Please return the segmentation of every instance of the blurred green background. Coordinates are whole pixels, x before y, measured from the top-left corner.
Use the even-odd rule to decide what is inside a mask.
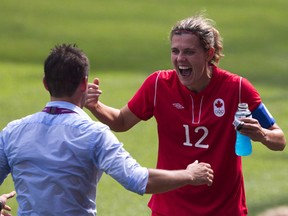
[[[286,140],[288,128],[287,118],[288,114],[287,101],[288,62],[287,41],[288,30],[287,21],[288,0],[243,0],[239,1],[233,0],[204,1],[200,0],[157,1],[109,0],[104,1],[90,0],[33,1],[1,0],[0,13],[0,87],[0,127],[2,128],[10,121],[42,109],[49,98],[42,85],[43,63],[50,50],[55,44],[66,43],[75,43],[86,52],[91,61],[90,82],[96,76],[100,78],[100,82],[103,93],[100,99],[105,103],[120,108],[127,102],[148,75],[156,70],[171,68],[169,42],[168,38],[170,29],[177,21],[204,10],[210,18],[216,21],[219,30],[224,40],[224,50],[225,56],[218,66],[248,78],[256,87],[262,96],[264,102],[286,134]],[[243,158],[243,166],[248,207],[252,216],[270,207],[288,204],[288,169],[286,164],[288,160],[287,150],[280,152],[269,151],[259,143],[255,143],[252,156]],[[146,206],[150,196],[146,194],[142,197],[127,191],[108,176],[104,175],[98,189],[97,202],[98,215],[110,216],[145,216],[151,212]],[[125,148],[144,166],[154,167],[156,162],[157,148],[157,137],[155,120],[141,123],[128,132],[115,134],[125,144]],[[13,183],[10,177],[0,186],[0,194],[13,190]],[[12,213],[16,216],[17,206],[16,200],[12,199],[8,203],[14,208]]]

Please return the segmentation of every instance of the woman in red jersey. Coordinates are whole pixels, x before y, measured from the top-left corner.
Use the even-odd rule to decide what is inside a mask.
[[[149,76],[128,103],[122,109],[116,109],[105,105],[97,100],[101,92],[99,88],[99,80],[95,79],[89,90],[86,106],[100,121],[108,125],[115,131],[126,131],[142,120],[147,120],[154,117],[157,123],[159,142],[157,168],[166,169],[179,169],[184,168],[194,160],[210,163],[214,172],[214,181],[212,186],[188,186],[166,193],[153,195],[148,205],[152,211],[152,216],[221,216],[226,215],[243,216],[248,214],[246,203],[241,161],[241,157],[237,156],[234,149],[236,136],[235,128],[232,124],[237,107],[239,102],[248,103],[253,117],[243,119],[244,124],[240,132],[248,136],[254,141],[261,143],[271,150],[280,151],[284,149],[286,142],[283,132],[262,102],[259,94],[252,84],[246,79],[218,67],[217,64],[222,56],[222,40],[218,31],[214,26],[214,22],[202,15],[197,15],[177,22],[170,32],[171,50],[171,60],[175,69],[156,71]]]

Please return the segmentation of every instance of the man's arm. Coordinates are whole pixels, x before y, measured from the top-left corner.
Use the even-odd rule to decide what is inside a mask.
[[[212,184],[214,175],[210,165],[206,163],[199,163],[197,161],[187,166],[186,170],[170,170],[148,169],[149,175],[145,193],[150,194],[161,193],[176,189],[183,186],[188,185],[195,185],[193,186],[202,185],[206,185],[210,186]]]

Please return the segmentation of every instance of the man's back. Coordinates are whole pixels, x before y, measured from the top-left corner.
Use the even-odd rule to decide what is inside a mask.
[[[96,184],[101,176],[102,172],[97,170],[90,156],[93,148],[95,148],[95,143],[100,143],[101,135],[97,142],[96,131],[108,129],[106,126],[91,121],[87,115],[79,108],[70,106],[72,109],[76,109],[76,113],[62,114],[50,114],[43,112],[37,113],[11,123],[3,132],[4,147],[8,160],[17,191],[17,199],[19,203],[19,214],[26,213],[30,215],[34,212],[41,215],[50,214],[52,209],[54,215],[65,213],[67,215],[89,215],[87,210],[91,211],[91,215],[95,214],[96,208],[95,204]]]

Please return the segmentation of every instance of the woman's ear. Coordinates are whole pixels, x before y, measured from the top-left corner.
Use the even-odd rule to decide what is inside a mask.
[[[209,50],[207,52],[207,59],[209,63],[212,59],[213,59],[215,51],[215,49],[213,48],[209,48]]]

